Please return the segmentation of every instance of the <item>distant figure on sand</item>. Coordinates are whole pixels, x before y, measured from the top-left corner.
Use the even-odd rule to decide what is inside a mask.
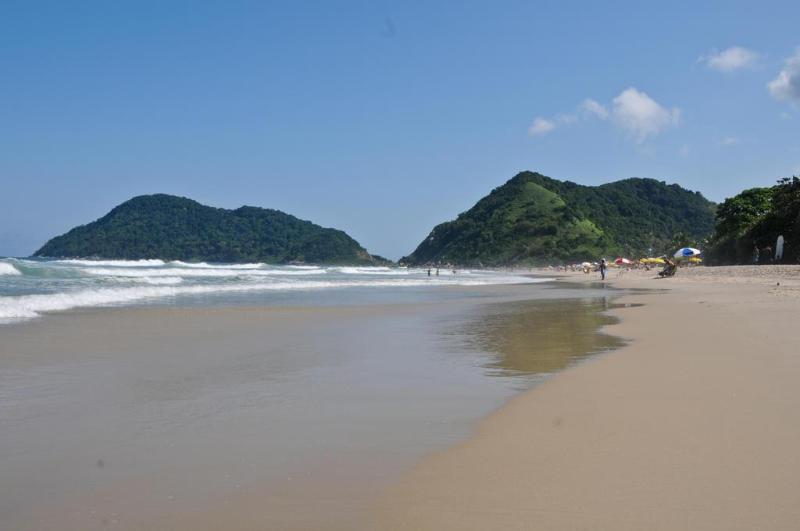
[[[427,271],[427,276],[429,276],[430,278],[431,274],[431,268],[428,268]]]
[[[759,264],[759,260],[760,252],[758,247],[756,243],[754,246],[752,258],[753,264]]]
[[[599,265],[599,270],[601,274],[601,280],[605,280],[607,266],[605,258],[604,257],[601,261]]]
[[[784,244],[784,235],[779,235],[776,242],[775,253],[775,262],[782,260],[783,256]]]
[[[666,256],[662,257],[663,258],[665,265],[663,269],[659,272],[658,271],[658,276],[662,278],[670,277],[674,276],[677,271],[677,263]]]
[[[436,276],[439,276],[440,272],[439,268],[437,266],[436,271]]]

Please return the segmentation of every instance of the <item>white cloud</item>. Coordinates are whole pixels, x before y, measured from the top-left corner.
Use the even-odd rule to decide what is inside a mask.
[[[771,94],[775,99],[783,101],[792,101],[800,104],[800,48],[798,48],[793,56],[789,57],[785,62],[784,67],[779,73],[777,77],[768,83],[768,88]]]
[[[645,93],[631,87],[620,93],[613,101],[611,105],[604,105],[593,99],[589,98],[585,99],[574,113],[556,115],[552,118],[536,117],[528,130],[530,136],[543,136],[559,128],[573,125],[591,118],[598,118],[602,120],[611,120],[615,125],[628,131],[640,144],[648,137],[678,124],[680,120],[680,110],[676,108],[668,109],[663,107]]]
[[[581,105],[581,107],[584,111],[593,115],[603,120],[607,119],[609,116],[609,112],[607,108],[603,105],[593,99],[587,98]]]
[[[552,121],[539,117],[537,117],[529,128],[528,131],[531,136],[540,136],[548,134],[556,128],[556,124]]]
[[[699,61],[704,63],[710,68],[722,72],[731,72],[754,66],[758,60],[760,56],[757,52],[738,46],[732,46],[720,52],[714,51],[705,56],[700,56]]]
[[[569,125],[576,123],[578,121],[578,117],[574,114],[560,114],[556,116],[555,120],[558,124]]]
[[[740,139],[739,139],[735,137],[726,137],[721,140],[717,143],[721,146],[731,146],[736,145],[740,143]]]
[[[668,128],[677,125],[680,120],[680,110],[676,108],[668,109],[663,107],[643,92],[631,87],[620,93],[613,101],[612,117],[614,122],[620,127],[626,130],[634,136],[639,143],[643,142],[648,136],[655,135]]]

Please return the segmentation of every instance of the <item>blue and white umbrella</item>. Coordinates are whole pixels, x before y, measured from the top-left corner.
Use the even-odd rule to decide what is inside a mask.
[[[674,253],[674,257],[679,259],[682,258],[688,258],[701,255],[701,251],[695,248],[685,247],[680,249]]]

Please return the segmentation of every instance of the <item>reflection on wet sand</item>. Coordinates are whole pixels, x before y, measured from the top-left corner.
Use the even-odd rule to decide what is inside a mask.
[[[524,301],[486,305],[477,309],[473,318],[461,323],[453,333],[461,337],[468,348],[486,352],[494,357],[486,366],[492,376],[543,375],[558,371],[591,354],[615,348],[623,344],[621,339],[597,332],[602,327],[614,321],[602,312],[608,309],[607,299],[601,298],[576,300]]]
[[[619,344],[596,331],[610,320],[597,312],[605,309],[604,292],[529,285],[451,290],[445,299],[407,303],[305,307],[135,308],[66,313],[3,330],[0,352],[0,425],[12,427],[0,432],[0,529],[71,531],[160,529],[202,531],[208,529],[357,529],[376,492],[423,457],[466,439],[477,421],[544,374],[554,372],[589,354]]]

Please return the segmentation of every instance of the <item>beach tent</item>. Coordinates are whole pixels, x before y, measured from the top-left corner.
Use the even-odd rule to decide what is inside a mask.
[[[694,257],[700,255],[701,251],[695,248],[688,247],[684,247],[675,252],[674,255],[675,258],[682,259]]]
[[[691,257],[687,260],[691,263],[696,263],[694,264],[702,263],[703,260],[701,258],[694,256],[695,257]]]

